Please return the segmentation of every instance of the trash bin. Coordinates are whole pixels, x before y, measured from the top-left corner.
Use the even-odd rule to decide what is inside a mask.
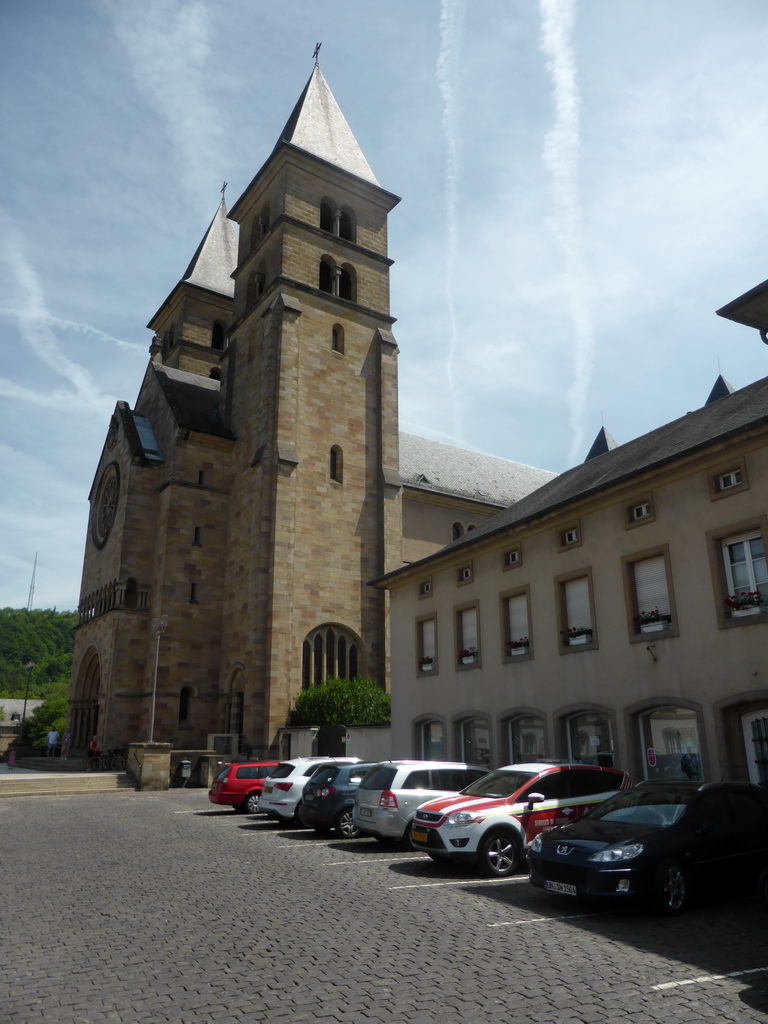
[[[181,778],[185,779],[189,779],[191,775],[191,761],[184,759],[179,762],[179,774]]]

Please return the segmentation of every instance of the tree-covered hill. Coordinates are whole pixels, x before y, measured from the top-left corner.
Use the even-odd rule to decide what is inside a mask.
[[[23,697],[29,679],[29,698],[46,698],[66,693],[70,677],[74,637],[73,630],[77,620],[76,612],[59,612],[55,610],[33,610],[5,608],[0,611],[0,696]],[[27,668],[31,661],[34,667]]]

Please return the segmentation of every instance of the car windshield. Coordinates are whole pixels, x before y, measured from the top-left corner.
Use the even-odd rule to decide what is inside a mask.
[[[678,789],[661,792],[655,789],[644,790],[638,789],[618,794],[593,808],[587,816],[593,820],[659,827],[668,827],[678,821],[686,809],[692,794]]]
[[[472,783],[461,791],[463,795],[493,798],[504,798],[509,797],[534,778],[534,773],[521,771],[511,771],[500,769],[489,773]]]
[[[287,762],[279,765],[271,774],[270,778],[284,778],[292,774],[296,769],[296,765]]]

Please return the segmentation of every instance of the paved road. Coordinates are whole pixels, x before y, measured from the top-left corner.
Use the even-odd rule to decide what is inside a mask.
[[[482,881],[454,869],[438,868],[420,855],[369,841],[345,842],[214,809],[203,791],[0,800],[2,907],[0,1019],[17,1024],[242,1024],[392,1024],[657,1024],[768,1022],[768,917],[749,899],[698,907],[671,922],[640,913],[589,913],[579,906],[533,890],[522,877],[509,881]]]

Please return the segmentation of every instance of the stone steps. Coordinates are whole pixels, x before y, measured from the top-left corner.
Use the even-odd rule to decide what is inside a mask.
[[[136,790],[136,780],[126,773],[106,772],[55,773],[23,774],[16,774],[12,771],[0,775],[0,798],[43,796],[78,795],[112,792],[131,792]]]

